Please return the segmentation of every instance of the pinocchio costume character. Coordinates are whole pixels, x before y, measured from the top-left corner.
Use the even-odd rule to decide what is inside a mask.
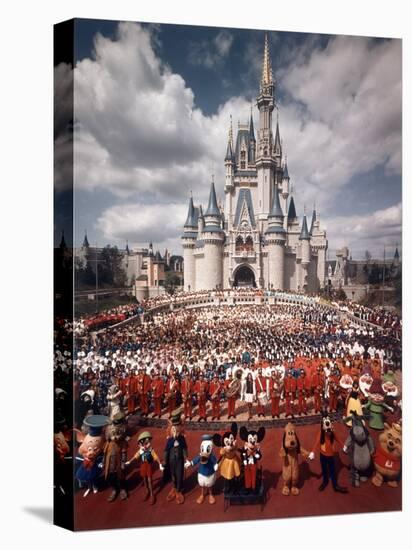
[[[125,471],[127,456],[128,444],[126,438],[126,430],[127,428],[124,414],[120,412],[113,417],[111,424],[107,428],[106,436],[107,440],[103,452],[103,461],[104,477],[112,488],[112,491],[108,498],[108,502],[113,502],[120,492],[120,498],[123,500],[127,499],[128,495],[126,486]]]
[[[177,504],[182,504],[184,501],[183,489],[184,481],[184,467],[188,453],[186,440],[184,436],[184,431],[180,412],[173,412],[168,428],[168,435],[164,452],[164,461],[162,465],[164,468],[164,481],[171,479],[173,485],[167,496],[168,501],[176,500]]]
[[[329,479],[331,479],[334,491],[341,493],[347,493],[347,489],[338,485],[335,466],[335,455],[338,451],[336,447],[337,442],[343,449],[343,444],[336,435],[333,429],[333,424],[327,413],[323,412],[322,415],[320,430],[317,437],[312,451],[309,455],[309,459],[313,460],[315,456],[315,450],[319,449],[321,469],[322,471],[322,482],[319,487],[319,491],[323,491],[327,486],[329,482]]]
[[[146,491],[144,498],[144,502],[149,498],[151,506],[157,501],[153,491],[153,474],[155,470],[155,463],[159,465],[160,470],[164,470],[156,453],[152,447],[151,440],[152,442],[152,437],[151,433],[147,431],[144,431],[139,434],[137,441],[138,441],[139,449],[131,459],[131,460],[126,463],[128,465],[135,460],[137,460],[141,463],[140,468],[140,474],[145,485]]]

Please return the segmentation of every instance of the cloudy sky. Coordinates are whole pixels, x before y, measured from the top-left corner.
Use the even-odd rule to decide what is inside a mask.
[[[261,69],[264,32],[243,30],[79,20],[76,30],[75,99],[75,187],[76,245],[82,242],[85,228],[91,243],[137,246],[153,241],[155,247],[181,253],[180,236],[191,190],[196,203],[206,203],[212,174],[214,174],[218,194],[223,197],[224,165],[229,119],[232,114],[234,123],[246,121],[257,96]],[[322,224],[327,230],[331,260],[337,247],[348,245],[354,257],[363,257],[367,249],[375,256],[382,256],[385,244],[390,255],[397,243],[401,249],[401,42],[397,40],[275,32],[269,32],[273,68],[276,80],[280,130],[299,215],[316,205]],[[254,106],[255,127],[258,113]]]

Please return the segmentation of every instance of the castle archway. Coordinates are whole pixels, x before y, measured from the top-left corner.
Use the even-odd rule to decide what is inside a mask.
[[[253,270],[247,265],[240,265],[236,270],[234,274],[234,280],[233,287],[250,287],[255,288],[256,286],[255,276]]]

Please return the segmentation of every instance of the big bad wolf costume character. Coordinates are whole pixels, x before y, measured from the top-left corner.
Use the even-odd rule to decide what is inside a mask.
[[[164,462],[163,466],[165,470],[165,480],[171,478],[173,485],[167,496],[168,501],[176,500],[177,504],[182,504],[184,501],[183,489],[184,479],[184,466],[187,459],[187,445],[185,440],[181,416],[180,412],[173,414],[168,426],[168,436],[164,452]]]
[[[333,431],[333,425],[331,420],[327,413],[322,413],[320,429],[312,451],[309,455],[309,459],[313,460],[315,456],[314,451],[319,447],[321,469],[323,479],[318,491],[323,491],[327,486],[329,482],[329,479],[331,479],[334,491],[341,493],[347,493],[347,489],[338,485],[337,481],[335,465],[335,454],[338,452],[336,448],[336,442],[342,447],[344,446]]]

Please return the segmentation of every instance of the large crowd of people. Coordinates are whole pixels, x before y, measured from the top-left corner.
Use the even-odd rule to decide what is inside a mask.
[[[116,407],[123,408],[130,415],[137,413],[143,416],[168,417],[180,405],[186,417],[200,422],[212,419],[235,418],[240,414],[271,418],[288,417],[317,413],[326,406],[331,412],[344,407],[354,382],[363,381],[361,398],[367,400],[367,389],[375,379],[390,389],[384,397],[393,404],[395,394],[399,406],[401,388],[391,389],[390,383],[396,383],[395,374],[401,367],[401,345],[390,329],[382,332],[371,325],[359,327],[340,315],[341,307],[334,308],[316,299],[304,299],[290,303],[242,305],[209,305],[196,309],[183,308],[158,310],[156,306],[195,297],[201,297],[203,293],[185,293],[174,297],[158,296],[139,305],[146,312],[144,318],[134,310],[127,311],[133,318],[128,323],[95,332],[84,329],[75,341],[74,357],[69,350],[71,336],[57,339],[55,358],[56,390],[62,398],[74,374],[74,395],[76,406],[76,423],[80,428],[86,415],[94,413],[111,414]],[[234,297],[256,290],[232,291]]]

